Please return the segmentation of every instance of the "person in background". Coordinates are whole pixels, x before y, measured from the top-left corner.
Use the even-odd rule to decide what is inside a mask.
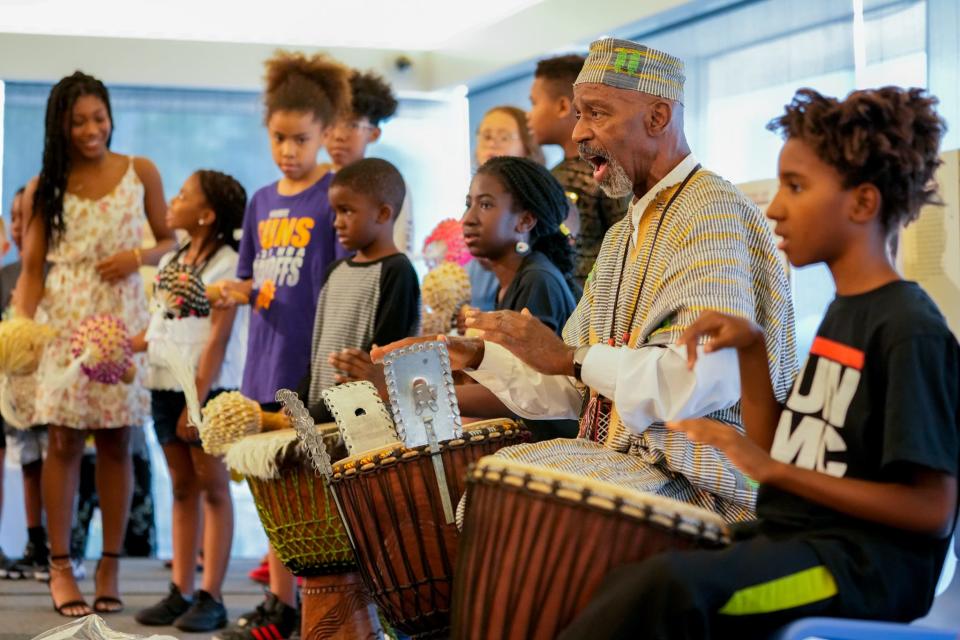
[[[229,486],[229,472],[221,459],[203,452],[196,428],[188,424],[186,397],[161,352],[168,344],[179,350],[194,373],[197,396],[201,404],[223,392],[239,388],[244,365],[248,307],[214,308],[208,317],[185,317],[157,304],[148,330],[134,339],[134,349],[149,352],[152,419],[169,468],[173,492],[173,556],[172,577],[168,594],[156,604],[136,613],[137,623],[153,626],[173,625],[185,632],[211,631],[227,625],[227,612],[223,602],[222,587],[228,565],[234,529],[234,511]],[[235,275],[238,258],[235,232],[241,227],[246,205],[246,190],[232,177],[214,170],[198,170],[187,179],[168,208],[167,218],[171,228],[185,231],[190,241],[160,259],[158,281],[172,280],[189,272],[207,286]],[[194,579],[198,546],[203,548],[202,588],[194,592]],[[199,537],[201,503],[203,512],[202,541]]]
[[[563,149],[564,159],[550,170],[560,183],[572,204],[572,215],[564,222],[575,238],[576,261],[574,276],[581,288],[594,265],[607,230],[625,216],[631,197],[608,197],[593,178],[593,167],[579,155],[577,143],[572,138],[577,119],[573,103],[573,85],[583,66],[585,56],[573,54],[545,59],[538,62],[530,92],[531,109],[527,114],[527,123],[535,141],[541,145],[558,145]]]
[[[15,560],[6,558],[0,550],[0,576],[9,579],[37,578],[44,579],[48,577],[48,551],[46,530],[43,523],[41,482],[43,462],[47,447],[47,429],[41,425],[35,425],[29,429],[15,429],[0,418],[0,445],[5,440],[9,447],[11,462],[21,466],[24,498],[24,510],[27,528],[27,541],[22,556]],[[0,306],[6,319],[10,312],[9,306],[22,265],[19,259],[4,266],[0,272]],[[23,186],[15,192],[10,211],[10,240],[19,253],[22,247],[23,227]],[[29,389],[18,389],[19,395],[29,397],[34,393]],[[3,478],[0,472],[0,500],[3,495],[2,486]],[[4,446],[0,446],[0,461],[4,460]],[[35,380],[22,381],[32,388]]]
[[[488,110],[481,121],[477,131],[475,157],[477,168],[483,165],[492,158],[499,156],[523,157],[542,165],[545,161],[540,145],[536,142],[527,126],[525,112],[519,108],[507,105],[501,105]],[[496,292],[499,285],[497,279],[490,271],[485,258],[478,258],[467,264],[466,268],[471,284],[471,306],[483,311],[489,311],[496,308]],[[459,322],[462,326],[462,317]]]
[[[353,70],[351,74],[351,112],[336,122],[328,132],[325,147],[332,162],[331,170],[335,172],[366,157],[368,146],[378,141],[382,134],[381,125],[396,113],[398,103],[391,87],[382,77],[372,72]],[[410,253],[413,234],[413,223],[409,190],[394,225],[394,243],[402,252]]]
[[[120,612],[124,606],[119,593],[119,556],[129,513],[132,480],[129,430],[142,427],[150,400],[141,382],[145,371],[141,357],[133,356],[136,373],[134,383],[105,385],[80,375],[65,388],[51,384],[72,359],[70,338],[79,322],[94,314],[113,314],[134,334],[146,326],[148,315],[142,279],[137,269],[143,264],[153,264],[176,243],[164,219],[166,207],[159,172],[147,158],[120,155],[110,150],[113,122],[108,91],[98,79],[78,71],[55,84],[47,102],[42,169],[38,177],[30,181],[24,194],[25,220],[22,269],[13,298],[15,313],[28,319],[37,315],[56,331],[56,337],[47,347],[37,373],[36,422],[49,425],[49,450],[43,468],[43,493],[50,545],[50,591],[55,611],[69,617]],[[97,450],[96,481],[103,517],[103,552],[95,574],[95,598],[91,606],[83,599],[70,563],[69,537],[78,480],[78,468],[87,435],[92,434]],[[144,230],[148,222],[157,243],[152,249],[142,249]],[[45,279],[44,262],[52,263]]]
[[[310,347],[316,306],[325,273],[334,261],[349,254],[337,241],[328,194],[334,174],[316,160],[329,132],[329,127],[349,113],[350,97],[349,69],[320,53],[310,57],[301,54],[281,52],[266,62],[265,119],[273,159],[282,174],[280,179],[257,190],[250,199],[244,218],[236,278],[220,283],[228,295],[222,297],[222,305],[234,304],[237,297],[248,297],[251,307],[246,359],[241,386],[242,394],[260,403],[263,410],[280,410],[275,394],[280,388],[295,389],[310,367]],[[295,579],[271,549],[269,556],[269,590],[265,601],[254,610],[241,615],[236,624],[216,635],[221,640],[262,640],[262,634],[274,640],[286,639],[299,628]]]

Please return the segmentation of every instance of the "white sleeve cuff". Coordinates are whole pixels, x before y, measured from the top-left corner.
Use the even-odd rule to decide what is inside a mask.
[[[619,368],[621,348],[614,347],[604,344],[594,344],[587,350],[587,354],[581,367],[581,379],[585,385],[607,398],[613,398],[616,385],[617,372]]]

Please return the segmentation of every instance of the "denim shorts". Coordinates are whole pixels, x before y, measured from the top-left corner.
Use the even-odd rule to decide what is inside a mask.
[[[158,390],[151,390],[151,409],[156,436],[160,446],[178,442],[198,447],[202,446],[200,440],[189,442],[182,439],[176,434],[177,423],[186,405],[185,395],[180,391]],[[228,390],[222,389],[210,391],[207,401]]]

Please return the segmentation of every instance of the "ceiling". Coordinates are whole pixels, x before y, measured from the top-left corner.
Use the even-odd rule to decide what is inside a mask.
[[[435,50],[463,33],[498,23],[527,8],[545,2],[541,0],[483,0],[482,13],[476,10],[477,4],[443,0],[359,0],[355,2],[333,2],[321,0],[285,0],[267,3],[238,2],[233,0],[39,0],[0,0],[0,32],[27,34],[88,36],[311,46],[321,43],[329,47]]]
[[[690,11],[716,0],[604,0],[594,3],[572,0],[359,0],[348,2],[324,0],[276,0],[254,3],[231,0],[0,0],[0,79],[52,81],[79,68],[90,70],[109,83],[251,89],[261,86],[262,62],[278,47],[325,51],[349,65],[379,71],[401,91],[430,91],[487,82],[515,66],[561,52],[584,49],[598,34],[629,34],[632,25],[671,14],[672,10]],[[403,55],[412,63],[408,69],[398,68],[395,61]]]

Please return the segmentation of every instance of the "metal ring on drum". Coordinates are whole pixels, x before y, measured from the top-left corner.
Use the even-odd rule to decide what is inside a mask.
[[[553,640],[588,602],[606,574],[617,566],[642,560],[662,551],[723,546],[728,540],[725,524],[717,514],[682,502],[560,470],[498,456],[488,456],[473,465],[468,475],[469,499],[455,575],[451,637],[460,640]]]
[[[447,522],[433,463],[434,455],[442,458],[445,477],[454,505],[464,493],[467,469],[471,463],[506,446],[521,442],[530,435],[512,420],[499,419],[470,424],[464,428],[463,438],[439,442],[439,452],[431,455],[428,445],[412,448],[396,445],[371,451],[339,461],[333,465],[332,489],[340,499],[344,518],[351,533],[361,574],[372,598],[388,621],[400,631],[416,638],[434,637],[449,629],[451,597],[459,534],[455,524]]]

